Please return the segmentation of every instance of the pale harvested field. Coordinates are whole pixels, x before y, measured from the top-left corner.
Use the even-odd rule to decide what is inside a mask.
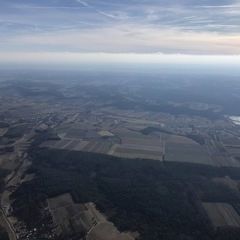
[[[0,128],[0,137],[2,137],[8,130],[8,128]]]
[[[90,142],[87,141],[79,140],[63,139],[64,140],[54,141],[47,141],[42,144],[41,143],[41,147],[44,147],[58,149],[71,150],[78,151],[82,151],[85,146]]]
[[[213,178],[213,180],[214,182],[222,184],[236,191],[239,191],[239,183],[235,180],[232,179],[228,176],[224,176],[226,177]]]
[[[118,157],[135,159],[136,158],[145,159],[162,160],[163,154],[161,146],[159,149],[155,147],[139,145],[130,145],[120,144],[122,145],[116,144],[109,152],[109,154],[113,155]]]
[[[56,196],[58,197],[48,199],[48,205],[55,224],[57,226],[56,231],[57,234],[65,233],[71,233],[73,229],[74,233],[85,231],[83,232],[88,232],[92,227],[95,223],[95,215],[93,215],[91,209],[89,212],[87,207],[83,204],[76,204],[74,203],[70,194],[62,194],[64,195]]]
[[[89,142],[87,141],[78,141],[78,142],[72,149],[72,150],[77,151],[82,151],[84,148]]]
[[[88,141],[72,139],[61,139],[63,140],[55,141],[49,141],[45,142],[40,146],[42,147],[46,147],[51,148],[68,150],[79,151],[93,152],[107,154],[110,149],[111,149],[112,145],[112,143],[105,141]]]
[[[108,222],[102,222],[93,228],[88,234],[86,239],[89,240],[134,240],[134,239],[130,234],[126,233],[120,233],[117,229],[112,223]]]
[[[17,155],[14,153],[8,153],[0,155],[0,167],[3,169],[7,169],[11,170],[15,168],[16,167],[16,163]]]
[[[59,234],[66,233],[64,234],[81,233],[85,233],[88,240],[109,240],[135,240],[130,234],[126,233],[120,233],[118,230],[111,222],[107,221],[106,217],[97,210],[94,203],[78,204],[74,203],[70,194],[65,194],[48,199],[48,206],[56,226],[56,233]]]
[[[56,148],[64,149],[66,145],[67,145],[71,142],[70,141],[66,139],[62,139],[62,140],[57,141],[55,145]]]
[[[78,145],[79,141],[80,140],[70,140],[70,141],[62,147],[65,149],[71,149],[69,150],[73,149]]]
[[[21,183],[32,181],[35,177],[35,174],[26,174],[22,180],[21,178]]]
[[[209,218],[214,226],[215,227],[235,227],[239,228],[240,226],[240,217],[236,211],[230,204],[226,203],[205,203],[207,202],[203,203],[203,206],[207,213],[209,217]]]
[[[70,194],[64,194],[59,196],[58,196],[54,198],[49,198],[48,201],[49,208],[52,210],[55,210],[61,207],[64,207],[68,205],[73,203],[73,202],[72,198]]]

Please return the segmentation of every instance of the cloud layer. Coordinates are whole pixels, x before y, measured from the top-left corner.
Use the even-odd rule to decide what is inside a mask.
[[[231,55],[240,54],[240,1],[228,0],[125,0],[118,1],[112,0],[20,0],[0,0],[0,52],[10,53],[19,52],[70,52],[93,53],[99,52],[112,53],[154,53],[177,54],[216,55]]]

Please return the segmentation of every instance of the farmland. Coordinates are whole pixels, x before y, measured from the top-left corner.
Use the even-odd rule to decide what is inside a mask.
[[[192,140],[185,137],[170,135],[166,135],[165,133],[166,143],[166,156],[165,160],[167,161],[171,161],[176,162],[176,161],[187,162],[214,165],[205,147],[200,145]]]
[[[163,130],[159,131],[155,126],[149,133],[145,134],[146,125],[141,122],[136,121],[133,127],[132,122],[133,121],[127,122],[125,118],[123,123],[117,116],[115,120],[112,116],[105,121],[110,123],[103,130],[99,119],[97,125],[95,122],[86,124],[86,123],[79,122],[73,123],[69,129],[65,122],[56,129],[56,130],[61,139],[57,141],[48,141],[42,144],[42,147],[46,147],[76,151],[83,151],[108,154],[110,155],[132,159],[138,158],[174,162],[185,162],[218,166],[240,166],[240,162],[236,160],[240,154],[238,146],[226,145],[226,141],[222,143],[213,139],[208,136],[204,141],[200,141],[203,137],[196,135],[191,135],[175,134],[168,130]]]
[[[80,140],[64,139],[63,140],[57,141],[47,141],[45,142],[40,146],[45,147],[60,149],[65,149],[78,151],[82,151],[83,149],[89,142]]]
[[[135,159],[137,158],[144,159],[163,160],[163,156],[162,149],[160,146],[159,148],[155,147],[155,148],[150,146],[140,145],[120,144],[122,145],[114,145],[114,147],[109,152],[111,155],[126,158],[131,158]]]
[[[150,92],[146,94],[145,89],[139,94],[139,83],[126,88],[113,82],[109,85],[79,84],[77,77],[76,82],[68,83],[67,88],[64,81],[54,81],[50,84],[43,82],[5,82],[1,91],[0,116],[0,168],[11,172],[3,182],[1,204],[6,217],[12,224],[12,228],[20,239],[46,239],[63,240],[67,239],[108,240],[108,238],[124,240],[134,239],[147,240],[173,240],[177,239],[206,240],[225,240],[223,236],[228,236],[228,240],[236,240],[239,235],[240,194],[239,190],[240,178],[240,128],[227,117],[219,112],[222,108],[216,104],[165,100],[170,95],[166,94],[161,99],[157,99],[164,84],[157,90],[154,98]]]
[[[92,203],[78,204],[74,203],[72,198],[70,194],[64,194],[50,199],[48,199],[48,206],[53,217],[54,225],[59,226],[55,229],[55,233],[57,236],[66,237],[70,234],[81,237],[86,235],[86,239],[91,240],[109,240],[113,239],[120,240],[132,240],[136,239],[128,233],[120,233],[112,222],[107,221],[106,217],[99,212],[96,208],[96,206]]]
[[[207,202],[203,203],[203,206],[207,213],[214,227],[218,228],[219,227],[228,227],[239,228],[240,226],[240,217],[238,213],[236,211],[230,204],[224,203],[205,203]]]

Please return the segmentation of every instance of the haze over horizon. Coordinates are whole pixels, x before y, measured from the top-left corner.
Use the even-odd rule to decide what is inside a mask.
[[[104,62],[138,62],[161,63],[218,63],[232,65],[239,65],[240,55],[240,0],[204,0],[200,1],[188,0],[180,0],[161,1],[151,0],[147,1],[143,0],[116,1],[112,0],[105,1],[99,0],[44,0],[40,1],[34,0],[11,1],[4,0],[0,2],[0,62],[9,63],[43,63],[47,61],[51,63],[63,63]]]

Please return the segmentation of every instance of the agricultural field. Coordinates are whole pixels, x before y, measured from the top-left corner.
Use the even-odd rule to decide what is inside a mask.
[[[140,131],[132,130],[122,127],[117,127],[111,130],[104,130],[92,129],[90,125],[90,129],[82,129],[72,128],[66,129],[66,126],[63,126],[57,130],[58,134],[62,139],[57,141],[47,141],[42,144],[41,147],[45,147],[59,149],[78,151],[92,152],[112,155],[127,158],[137,158],[158,160],[162,160],[163,156],[164,148],[164,144],[159,136],[146,136],[139,132]]]
[[[240,145],[238,146],[229,146],[226,148],[228,152],[229,152],[231,156],[237,159],[240,159]]]
[[[230,204],[226,203],[211,203],[205,202],[203,203],[202,203],[204,208],[206,211],[212,223],[215,228],[224,227],[230,227],[239,228],[240,226],[240,217],[234,208]]]
[[[101,130],[103,131],[99,131],[98,134],[99,136],[104,137],[114,137],[114,134],[110,133],[112,132]]]
[[[238,191],[237,192],[239,191],[239,186],[240,186],[238,181],[236,180],[234,180],[228,176],[224,176],[226,177],[218,178],[213,178],[213,181],[216,183],[222,184],[226,186],[234,191]]]
[[[96,138],[98,135],[96,131],[96,127],[93,126],[93,123],[89,122],[81,122],[77,122],[69,124],[70,123],[65,122],[55,129],[60,137],[65,138],[77,139],[88,138]]]
[[[77,151],[82,151],[86,145],[87,146],[89,143],[89,142],[81,140],[63,139],[62,140],[54,141],[56,140],[47,141],[42,144],[41,143],[41,147],[44,147],[58,149],[72,150]]]
[[[92,141],[90,142],[85,146],[84,147],[82,150],[88,152],[93,152],[107,154],[110,150],[112,146],[112,143],[111,142],[103,141]]]
[[[236,140],[233,136],[224,138],[225,142],[219,141],[215,139],[202,137],[202,143],[195,139],[183,135],[173,134],[167,130],[161,128],[162,124],[156,121],[151,121],[147,119],[147,115],[142,119],[138,119],[129,113],[125,116],[116,115],[112,116],[105,116],[103,121],[102,115],[96,114],[89,122],[79,119],[72,123],[64,122],[56,128],[56,132],[61,139],[60,141],[49,141],[42,144],[43,147],[79,151],[92,152],[106,154],[119,157],[132,159],[136,158],[175,162],[181,162],[201,164],[205,164],[215,166],[227,166],[240,167],[240,148],[236,145],[228,145],[240,140]],[[146,134],[142,130],[153,127],[152,128],[157,130]]]
[[[16,164],[16,154],[14,153],[7,153],[0,155],[0,165],[2,169],[7,169],[9,170],[13,168]]]
[[[112,147],[112,143],[107,141],[90,141],[71,139],[61,139],[63,140],[55,141],[47,141],[42,144],[41,143],[41,147],[53,148],[58,149],[68,150],[75,151],[80,151],[93,152],[107,154],[111,148]]]
[[[120,126],[112,130],[113,134],[117,136],[122,139],[123,138],[142,138],[146,137],[143,135],[138,131],[129,129],[123,126]]]
[[[80,204],[74,204],[74,203],[70,194],[65,194],[52,198],[48,199],[48,206],[51,214],[53,218],[54,225],[58,226],[57,227],[56,230],[56,234],[59,235],[66,235],[71,232],[73,227],[75,232],[85,232],[89,231],[94,223],[91,219],[86,213],[86,217],[85,220],[82,224],[80,215],[86,211],[84,205]]]
[[[165,159],[166,161],[179,162],[185,162],[203,164],[213,164],[211,159],[205,147],[199,144],[188,138],[180,136],[164,134],[165,144],[166,147],[165,152]]]
[[[226,147],[231,146],[240,146],[240,139],[238,137],[232,136],[230,137],[226,137],[222,139],[221,140]]]
[[[9,128],[8,129],[4,136],[11,139],[14,138],[20,138],[26,133],[30,130],[30,126],[27,125],[29,124],[19,124],[21,125],[17,125]]]
[[[213,165],[221,167],[240,167],[240,162],[236,159],[234,157],[228,156],[224,156],[219,153],[218,153],[216,154],[215,154],[211,156],[213,163]]]
[[[224,142],[224,147],[231,157],[239,161],[240,164],[240,143],[239,139],[233,139],[231,143],[229,142],[225,143],[227,142]]]
[[[143,159],[163,160],[163,154],[162,149],[160,146],[159,148],[155,147],[140,145],[121,144],[117,144],[110,150],[109,154],[115,156],[125,158],[129,158],[138,159],[136,158]]]
[[[0,128],[0,137],[2,137],[8,130],[8,128]]]
[[[72,198],[70,194],[67,193],[53,198],[48,198],[48,206],[51,214],[53,218],[54,225],[56,225],[55,234],[59,236],[64,236],[66,237],[73,234],[80,237],[85,236],[89,240],[108,240],[112,239],[121,240],[135,240],[130,234],[126,233],[120,233],[117,229],[111,222],[107,221],[106,217],[98,211],[93,203],[78,204],[74,203]]]
[[[163,142],[162,142],[160,138],[156,137],[151,137],[140,135],[136,137],[122,137],[121,139],[121,143],[124,144],[136,145],[149,146],[155,147],[157,148],[162,147]]]
[[[228,157],[228,164],[231,166],[236,167],[240,167],[240,141],[239,137],[234,136],[229,134],[226,138],[225,136],[221,138],[222,145],[224,150],[226,151],[225,156],[227,155]],[[219,159],[223,158],[224,156],[224,154],[221,152],[219,152]]]
[[[68,130],[66,135],[64,136],[67,138],[74,138],[78,139],[81,138],[94,139],[98,137],[98,135],[96,131],[92,130],[81,129],[75,128],[73,128]]]
[[[211,139],[207,141],[207,149],[215,166],[226,167],[240,167],[240,161],[239,161],[233,157],[236,157],[232,155],[228,148],[226,148],[223,144],[223,143],[219,141],[215,141]]]
[[[128,233],[121,233],[116,229],[112,223],[106,222],[102,222],[104,223],[100,223],[93,228],[88,234],[86,240],[125,240],[132,240],[135,238]]]
[[[162,160],[163,158],[163,154],[164,150],[163,143],[160,137],[156,136],[146,136],[139,132],[135,130],[132,130],[124,128],[118,128],[114,130],[114,134],[118,136],[120,140],[120,144],[115,144],[108,153],[111,155],[126,158],[133,158],[131,159],[138,158],[145,159]]]

